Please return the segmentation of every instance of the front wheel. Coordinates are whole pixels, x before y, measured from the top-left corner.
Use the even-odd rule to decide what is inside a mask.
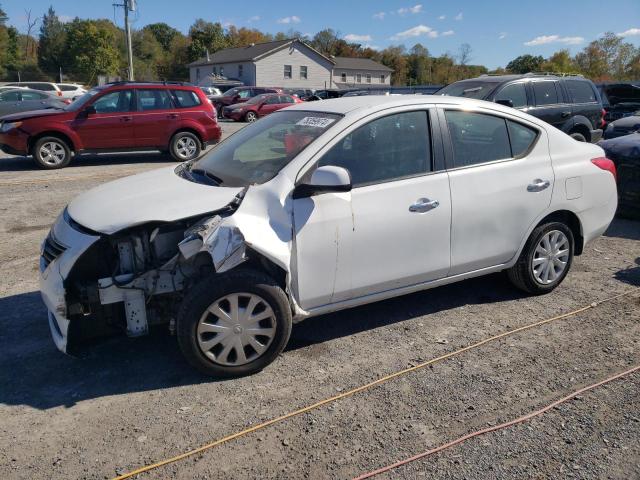
[[[563,223],[557,222],[551,222],[539,226],[532,232],[516,264],[506,272],[514,285],[525,292],[538,295],[550,292],[558,286],[566,276],[571,266],[574,254],[574,239],[571,229]]]
[[[69,146],[61,138],[48,136],[40,138],[36,141],[32,149],[32,155],[34,160],[38,166],[44,169],[57,169],[65,167],[71,162],[71,152]]]
[[[586,139],[584,135],[580,133],[576,132],[572,133],[569,135],[575,140],[582,142],[586,142]]]
[[[245,114],[245,121],[250,123],[255,122],[258,118],[256,113],[252,111],[250,111]]]
[[[178,132],[173,137],[170,144],[170,153],[175,160],[182,162],[194,159],[200,155],[201,149],[200,141],[197,136],[190,132]]]
[[[183,354],[190,363],[205,374],[218,377],[235,377],[256,373],[275,360],[287,344],[292,329],[292,316],[287,296],[274,280],[260,272],[249,270],[239,270],[210,276],[203,280],[184,297],[177,321],[178,342]]]

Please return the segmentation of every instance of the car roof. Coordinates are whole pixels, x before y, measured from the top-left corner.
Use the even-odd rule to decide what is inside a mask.
[[[491,102],[460,97],[436,95],[412,95],[395,95],[391,96],[377,95],[340,97],[335,99],[330,99],[314,102],[307,102],[290,107],[286,110],[296,110],[339,114],[344,115],[361,111],[366,113],[396,107],[419,105],[455,105],[473,107],[483,107],[514,114],[515,109]]]

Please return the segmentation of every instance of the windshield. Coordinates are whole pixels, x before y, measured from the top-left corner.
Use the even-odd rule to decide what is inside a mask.
[[[491,91],[492,91],[500,84],[499,82],[477,81],[462,81],[453,83],[443,88],[436,93],[440,95],[444,95],[480,99],[486,99]]]
[[[266,99],[269,95],[267,94],[263,94],[261,95],[260,95],[253,97],[246,101],[246,103],[250,104],[254,104],[259,103]]]
[[[219,184],[225,186],[242,187],[254,184],[261,184],[271,179],[305,148],[342,117],[332,113],[296,111],[279,111],[245,127],[222,142],[197,161],[187,167],[192,172],[205,172],[209,177],[217,179]]]
[[[235,95],[239,92],[239,88],[233,88],[227,91],[222,95],[226,97],[231,97]]]
[[[101,89],[95,88],[90,90],[82,95],[78,97],[70,104],[63,110],[70,111],[77,111],[82,108],[85,103],[101,91]]]

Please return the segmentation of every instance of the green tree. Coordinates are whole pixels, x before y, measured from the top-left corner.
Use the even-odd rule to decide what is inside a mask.
[[[165,51],[168,51],[174,38],[178,35],[181,35],[179,31],[165,23],[161,22],[147,25],[142,29],[150,32]]]
[[[190,61],[194,61],[206,55],[206,52],[213,53],[227,46],[223,28],[219,22],[214,23],[206,21],[202,19],[197,19],[194,24],[190,27],[189,34],[191,41],[188,51]]]
[[[539,72],[545,59],[541,56],[533,56],[529,54],[518,56],[518,57],[508,63],[506,69],[512,73],[521,74],[538,71]]]
[[[53,77],[58,75],[60,67],[63,67],[63,61],[65,57],[66,32],[63,24],[59,19],[51,5],[47,12],[43,17],[40,29],[40,36],[38,50],[38,64],[44,72]]]
[[[327,28],[316,33],[311,40],[311,46],[326,56],[336,55],[336,51],[339,39],[339,33],[330,28]]]
[[[96,83],[97,76],[102,74],[109,75],[117,74],[120,70],[122,57],[117,46],[117,29],[109,20],[81,20],[77,18],[66,26],[67,33],[66,42],[66,63],[78,79],[82,80],[87,83]]]
[[[162,46],[151,30],[144,28],[142,30],[133,32],[132,37],[132,48],[134,59],[134,71],[137,79],[150,81],[158,79],[158,73],[159,67],[163,62],[165,53]]]
[[[568,49],[563,49],[553,54],[542,64],[541,69],[544,71],[562,73],[577,73],[578,70],[572,57]]]
[[[431,83],[431,60],[428,49],[419,43],[412,47],[408,56],[408,79],[411,84],[415,84],[419,85]]]

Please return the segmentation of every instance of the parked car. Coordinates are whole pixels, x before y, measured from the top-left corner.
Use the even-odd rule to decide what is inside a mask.
[[[581,76],[559,76],[544,74],[526,74],[524,75],[484,75],[472,79],[455,82],[439,90],[436,94],[480,99],[497,102],[520,110],[543,120],[558,128],[577,140],[595,143],[602,138],[604,122],[604,111],[598,91],[591,81]]]
[[[61,98],[41,91],[24,88],[19,88],[0,91],[0,116],[22,112],[47,109],[61,109],[67,106],[71,100],[64,100]]]
[[[218,376],[237,376],[257,372],[275,359],[287,344],[293,319],[302,319],[503,270],[517,287],[531,294],[551,293],[566,277],[574,257],[607,229],[616,209],[615,167],[599,146],[577,142],[540,119],[501,105],[455,97],[386,96],[345,98],[293,105],[245,127],[197,160],[112,181],[80,195],[60,214],[42,246],[40,286],[55,344],[61,351],[72,351],[89,337],[106,332],[125,332],[132,336],[145,335],[150,325],[164,324],[176,331],[179,346],[190,363],[205,373]]]
[[[55,95],[61,97],[63,96],[61,89],[55,83],[49,82],[12,82],[4,84],[7,86],[26,87],[31,89],[38,90],[54,94]]]
[[[623,217],[640,220],[640,132],[636,132],[625,136],[602,141],[599,145],[604,149],[607,156],[615,163],[618,174],[618,187],[619,199],[617,215]]]
[[[18,155],[30,154],[40,167],[48,169],[62,168],[70,163],[72,152],[76,155],[91,152],[144,150],[153,149],[167,151],[178,161],[191,160],[198,157],[205,145],[219,142],[221,132],[213,107],[199,88],[181,83],[116,82],[92,89],[62,110],[38,110],[0,117],[0,148],[7,153]]]
[[[204,92],[207,97],[218,96],[222,95],[222,92],[218,88],[211,86],[200,86],[199,88]]]
[[[633,114],[640,109],[640,82],[608,82],[596,84],[604,105],[605,113],[604,121],[608,123]]]
[[[253,97],[245,102],[231,105],[224,108],[222,114],[223,118],[229,118],[238,121],[254,122],[259,118],[265,116],[283,108],[289,107],[294,104],[303,102],[298,97],[286,94],[263,94]]]
[[[338,98],[342,97],[348,90],[328,89],[322,89],[320,90],[316,90],[313,95],[308,98],[307,101],[312,101],[329,99]]]
[[[77,84],[61,83],[56,84],[62,93],[62,97],[72,99],[76,98],[82,95],[88,91],[81,85]]]
[[[313,96],[315,91],[314,89],[294,88],[283,88],[283,93],[294,95],[304,101],[308,100],[312,96]]]
[[[222,119],[222,110],[227,106],[245,101],[257,95],[268,93],[283,93],[283,89],[279,88],[261,87],[236,87],[226,91],[223,95],[210,97],[210,99],[218,112],[218,116]]]
[[[0,92],[6,91],[9,90],[23,89],[27,89],[27,87],[11,86],[2,85],[1,87],[0,85]]]
[[[608,123],[604,133],[604,138],[609,139],[627,135],[640,131],[640,109],[630,115]]]

